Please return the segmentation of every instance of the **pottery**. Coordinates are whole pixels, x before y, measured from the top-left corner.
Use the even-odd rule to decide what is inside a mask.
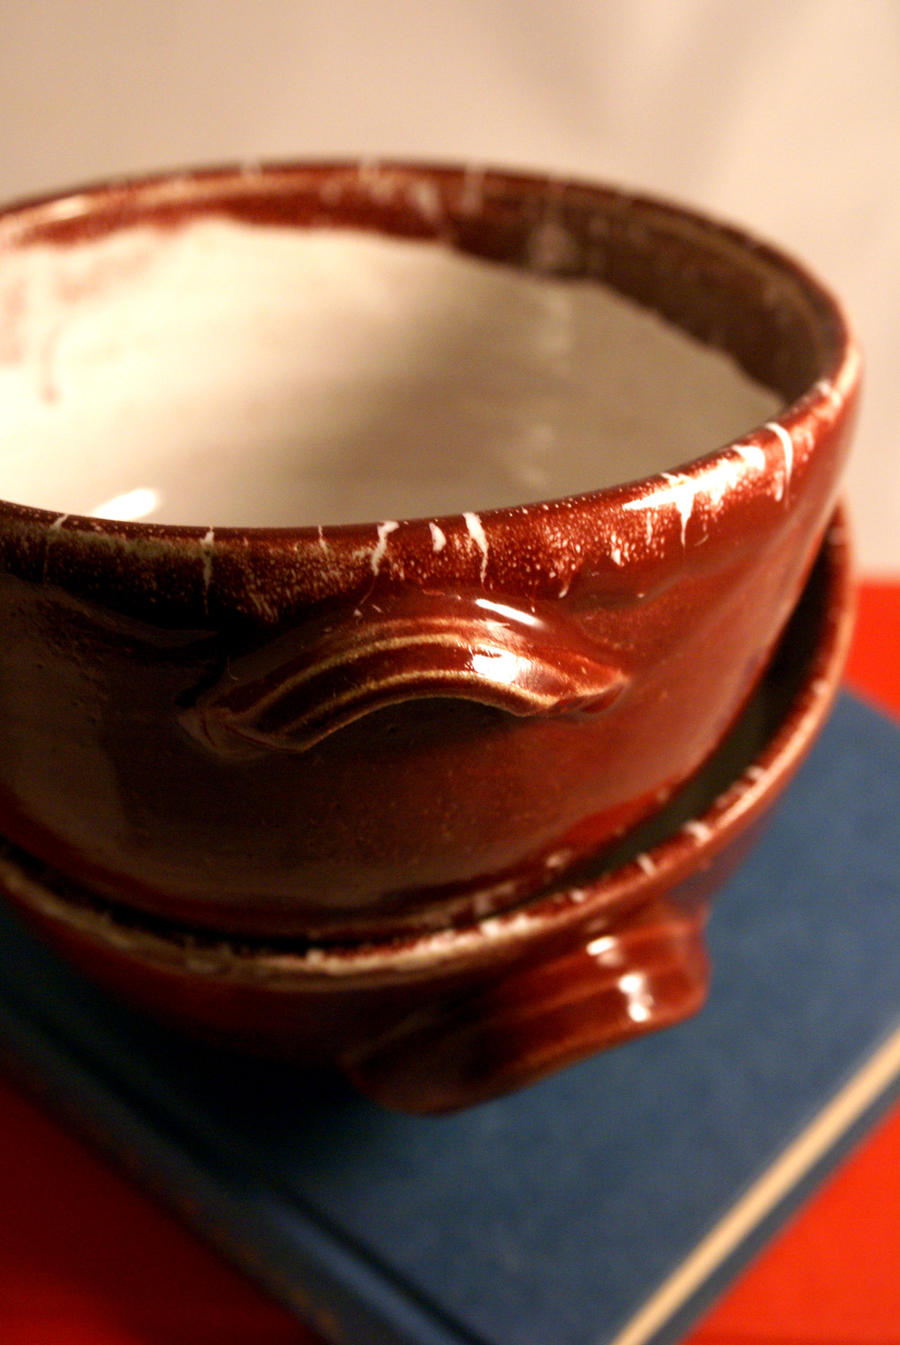
[[[302,1062],[337,1065],[363,1090],[385,1105],[423,1114],[459,1108],[508,1091],[601,1049],[679,1021],[702,1006],[709,974],[703,936],[710,898],[747,852],[819,732],[837,689],[851,632],[853,603],[843,519],[839,513],[768,670],[734,727],[702,769],[601,862],[582,865],[574,885],[563,883],[518,910],[435,932],[346,945],[313,945],[303,940],[237,940],[161,923],[103,900],[9,844],[0,845],[0,889],[50,943],[104,987],[179,1028],[225,1046]]]
[[[437,931],[513,909],[567,886],[699,769],[747,704],[802,590],[833,509],[854,415],[860,360],[838,304],[798,264],[734,229],[673,206],[593,186],[471,170],[366,164],[247,167],[112,184],[14,208],[0,216],[0,406],[3,410],[0,503],[0,829],[13,845],[121,908],[202,933],[334,943]],[[732,426],[718,443],[693,430],[716,396],[688,397],[675,459],[627,458],[599,469],[610,427],[599,420],[585,450],[605,369],[571,356],[572,308],[602,294],[766,389],[774,410],[766,422]],[[325,245],[341,236],[479,270],[478,284],[506,287],[504,304],[465,308],[466,280],[439,291],[378,282],[359,269],[349,319],[324,304],[311,366],[291,364],[316,284],[340,283],[341,266],[301,266],[291,250],[301,238]],[[425,413],[445,395],[427,381],[439,353],[443,370],[469,367],[473,378],[447,413],[467,412],[466,481],[479,482],[481,438],[509,477],[495,500],[454,496],[445,513],[404,516],[402,485],[413,478],[454,486],[461,433]],[[405,344],[374,395],[379,415],[399,370],[416,366],[402,424],[353,420],[364,393],[337,377],[326,411],[341,418],[338,449],[320,456],[315,383],[355,358],[366,371],[398,325]],[[546,368],[563,380],[554,410],[581,444],[579,485],[554,492],[557,430],[551,413],[495,424],[508,377],[543,394]],[[600,401],[665,428],[675,421],[681,374],[662,398],[643,375],[649,336],[637,338],[627,396],[607,387]],[[328,502],[359,480],[397,490],[398,506],[374,522],[328,515],[289,527],[306,499]],[[502,340],[525,340],[530,362],[514,373],[491,362],[495,331],[470,359],[471,324],[510,305]],[[302,488],[293,498],[277,474],[260,506],[255,486],[290,460],[289,426],[305,431]],[[122,519],[152,509],[163,478],[189,517]],[[554,450],[532,452],[537,503],[520,471],[535,426]],[[360,341],[357,323],[371,309],[383,319]],[[280,504],[266,527],[265,497]]]

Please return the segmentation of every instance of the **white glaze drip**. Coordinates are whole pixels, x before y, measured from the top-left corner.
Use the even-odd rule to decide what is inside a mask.
[[[711,837],[712,833],[708,824],[698,820],[691,820],[684,824],[682,830],[694,840],[701,844],[707,842]]]
[[[793,471],[794,449],[792,438],[786,429],[776,421],[766,422],[765,428],[769,429],[779,440],[783,451],[784,459],[783,472],[776,478],[775,493],[776,500],[781,501],[785,496],[789,488]]]
[[[467,512],[463,515],[467,530],[475,546],[481,554],[480,580],[484,584],[489,556],[489,550],[486,535],[480,518],[477,513]]]
[[[203,567],[203,588],[204,598],[207,598],[212,579],[213,563],[213,552],[215,540],[214,529],[210,527],[200,541],[200,549]]]
[[[373,573],[377,576],[387,550],[389,535],[399,527],[398,521],[388,520],[379,524],[377,530],[377,542],[371,553],[371,566]]]

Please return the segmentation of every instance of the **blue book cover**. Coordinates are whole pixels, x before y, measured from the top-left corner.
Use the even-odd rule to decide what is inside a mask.
[[[188,1043],[113,1004],[36,944],[10,916],[0,913],[0,1052],[7,1066],[325,1336],[373,1345],[632,1345],[675,1341],[900,1088],[900,729],[859,701],[845,695],[757,850],[720,896],[709,928],[715,978],[708,1006],[692,1021],[577,1065],[529,1089],[454,1116],[415,1119],[385,1112],[331,1078],[248,1061]]]

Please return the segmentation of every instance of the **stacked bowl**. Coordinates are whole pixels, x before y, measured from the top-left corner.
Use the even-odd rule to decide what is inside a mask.
[[[0,217],[0,513],[0,881],[5,898],[88,976],[158,1016],[231,1047],[338,1066],[385,1104],[423,1112],[462,1106],[517,1086],[596,1049],[682,1018],[702,1003],[707,976],[702,930],[710,895],[741,857],[823,721],[839,680],[851,620],[847,549],[837,497],[858,398],[859,354],[836,300],[795,261],[728,226],[665,203],[597,186],[474,169],[365,163],[242,166],[109,184],[11,208]]]

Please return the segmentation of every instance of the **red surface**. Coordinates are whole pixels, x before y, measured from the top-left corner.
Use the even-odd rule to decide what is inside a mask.
[[[688,1345],[747,1345],[751,1342],[770,1342],[774,1345],[889,1345],[900,1342],[900,1108],[898,1106],[767,1249],[690,1337]],[[867,583],[860,588],[856,635],[847,671],[847,683],[883,708],[900,716],[900,583]]]
[[[0,1340],[5,1345],[186,1345],[213,1340],[219,1345],[315,1345],[313,1337],[42,1112],[0,1081]],[[900,1345],[900,1111],[898,1107],[773,1243],[691,1336],[689,1345]],[[870,584],[862,588],[859,623],[847,679],[854,687],[900,715],[900,584]]]

